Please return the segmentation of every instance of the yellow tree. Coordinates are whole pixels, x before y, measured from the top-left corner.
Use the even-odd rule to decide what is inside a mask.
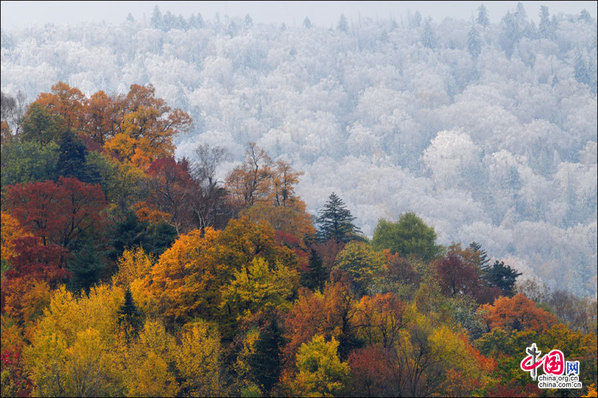
[[[322,335],[316,335],[310,342],[301,346],[297,354],[296,363],[298,372],[293,384],[293,388],[296,394],[302,396],[333,396],[338,394],[343,390],[350,369],[347,363],[341,361],[338,355],[338,350],[339,342],[333,338],[327,343]]]
[[[66,396],[106,396],[123,394],[121,362],[118,354],[118,323],[117,310],[124,300],[122,290],[104,286],[90,289],[89,296],[78,299],[62,287],[55,291],[49,306],[29,337],[31,345],[25,348],[24,356],[29,373],[34,386],[34,395],[49,396],[59,395]]]
[[[214,246],[220,233],[209,227],[203,231],[195,230],[180,236],[171,247],[160,256],[157,263],[146,278],[147,293],[152,296],[156,302],[157,310],[169,324],[184,322],[197,315],[208,318],[215,314],[220,300],[220,289],[226,281],[225,275],[226,267],[218,262],[214,255]]]
[[[373,249],[369,243],[353,241],[348,243],[338,255],[333,269],[339,269],[348,273],[351,277],[354,283],[356,291],[363,294],[375,287],[377,278],[381,277],[382,273],[385,269],[386,265],[384,254]]]
[[[358,305],[355,317],[353,320],[354,326],[357,330],[357,335],[369,344],[381,344],[384,348],[393,347],[399,336],[399,331],[404,325],[403,314],[405,310],[405,303],[399,299],[391,292],[386,294],[378,294],[373,297],[363,296]]]
[[[155,262],[154,258],[146,253],[141,246],[133,249],[125,249],[122,255],[117,261],[118,271],[112,278],[112,282],[115,286],[119,286],[126,289],[135,279],[142,279],[149,275]]]
[[[177,347],[175,355],[175,362],[179,377],[182,381],[177,395],[182,396],[222,396],[223,394],[220,377],[221,356],[220,339],[217,332],[204,321],[195,321],[184,325],[181,337],[181,344]]]
[[[137,339],[124,354],[124,385],[129,396],[175,396],[180,387],[176,380],[176,376],[173,372],[173,364],[175,363],[176,345],[174,337],[168,334],[160,321],[152,320],[147,320]]]
[[[275,263],[274,267],[270,267],[267,261],[262,258],[254,258],[251,263],[234,273],[234,278],[227,289],[223,293],[221,306],[238,315],[236,317],[248,316],[257,312],[277,308],[289,309],[291,305],[290,300],[296,292],[299,282],[299,277],[296,270],[292,270],[278,262]]]
[[[121,112],[120,125],[117,132],[105,142],[104,148],[118,159],[131,162],[138,167],[144,169],[156,159],[174,156],[174,150],[173,137],[180,132],[187,132],[191,128],[192,120],[188,114],[179,109],[172,109],[166,105],[165,100],[155,97],[155,88],[150,85],[146,87],[138,85],[131,85],[129,94],[116,105]]]
[[[14,241],[19,238],[30,236],[32,235],[28,233],[22,228],[18,220],[14,217],[4,211],[0,211],[0,237],[1,255],[0,257],[3,264],[16,254]]]

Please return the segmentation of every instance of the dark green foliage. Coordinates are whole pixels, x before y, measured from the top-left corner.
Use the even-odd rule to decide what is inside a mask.
[[[259,387],[263,394],[268,395],[274,385],[278,382],[281,370],[281,348],[283,341],[282,334],[275,316],[269,316],[266,325],[261,331],[258,339],[255,345],[255,353],[249,357],[248,363],[252,371],[252,379]]]
[[[514,295],[514,287],[517,279],[521,274],[502,261],[497,260],[492,266],[487,268],[484,272],[484,279],[492,286],[500,288],[506,295],[510,296]]]
[[[88,152],[86,148],[80,140],[68,129],[62,136],[60,143],[58,160],[57,165],[57,176],[72,177],[76,178],[83,182],[93,184],[101,182],[101,177],[96,167],[92,164],[88,164],[86,160]]]
[[[326,281],[328,278],[328,273],[323,264],[323,260],[314,248],[310,248],[310,254],[308,266],[308,271],[301,275],[301,284],[306,287],[312,290],[322,290]]]
[[[176,229],[171,225],[162,221],[157,224],[150,224],[146,231],[145,237],[142,246],[146,253],[158,257],[173,244],[177,236]]]
[[[483,271],[487,270],[489,267],[489,259],[488,259],[486,250],[482,249],[480,244],[474,241],[469,244],[469,249],[478,255],[479,260],[477,266]]]
[[[317,219],[316,223],[318,227],[318,236],[320,240],[325,242],[330,239],[334,239],[340,242],[347,242],[356,238],[356,234],[362,232],[353,223],[355,218],[345,206],[344,202],[334,193],[332,193]]]
[[[83,290],[88,293],[90,288],[99,282],[106,268],[106,264],[103,260],[103,252],[101,248],[90,241],[85,241],[79,243],[79,248],[72,253],[71,257],[67,262],[67,268],[71,274],[71,278],[69,282],[70,289],[76,292]]]
[[[59,142],[66,129],[64,120],[61,116],[52,115],[49,111],[39,104],[33,103],[29,108],[22,123],[22,131],[19,137],[24,141],[36,142],[39,146],[43,147],[51,142]]]
[[[125,300],[124,304],[120,307],[118,311],[119,321],[119,325],[124,328],[127,338],[131,335],[137,335],[137,334],[143,323],[143,316],[141,312],[135,303],[129,288],[127,288],[125,292]]]
[[[11,143],[2,146],[1,161],[1,183],[3,188],[7,185],[13,185],[21,183],[44,181],[57,179],[56,168],[58,160],[58,145],[53,142],[42,147],[38,143],[32,142],[22,142],[14,139]]]
[[[124,220],[114,223],[108,236],[112,237],[110,243],[111,248],[107,256],[112,260],[115,261],[121,256],[125,249],[140,246],[145,239],[146,229],[148,227],[147,223],[139,221],[135,213],[127,208]]]
[[[428,226],[418,217],[413,213],[409,212],[402,215],[398,222],[390,222],[383,219],[380,220],[374,232],[372,243],[376,250],[389,249],[392,254],[398,254],[404,258],[413,255],[422,260],[428,262],[440,255],[442,251],[442,247],[434,244],[437,236],[433,228]]]
[[[171,246],[177,236],[175,228],[169,224],[162,222],[156,225],[145,222],[140,222],[135,213],[127,209],[124,219],[114,224],[109,234],[112,238],[110,242],[111,249],[108,254],[109,258],[114,261],[120,257],[125,249],[141,246],[146,253],[158,256]]]

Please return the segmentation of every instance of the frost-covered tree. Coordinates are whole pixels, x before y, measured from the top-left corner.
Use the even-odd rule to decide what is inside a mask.
[[[476,22],[480,25],[484,27],[486,27],[489,25],[489,21],[486,7],[482,4],[481,4],[478,9],[478,14],[476,20]]]

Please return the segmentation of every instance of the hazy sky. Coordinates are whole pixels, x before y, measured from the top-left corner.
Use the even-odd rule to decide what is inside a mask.
[[[483,2],[488,10],[491,21],[498,22],[506,12],[515,10],[517,2],[476,1],[450,2],[439,1],[359,2],[294,1],[290,2],[239,1],[235,2],[201,1],[165,1],[159,2],[119,1],[105,2],[97,1],[81,2],[73,1],[63,2],[41,1],[1,1],[1,24],[3,29],[9,29],[51,23],[58,25],[91,21],[123,22],[129,12],[137,19],[150,18],[155,5],[159,6],[162,13],[168,10],[176,15],[180,14],[186,17],[193,13],[201,13],[204,19],[213,19],[217,13],[222,17],[227,15],[231,17],[250,15],[255,23],[285,23],[290,26],[301,24],[307,15],[314,24],[327,27],[335,26],[340,15],[344,14],[350,20],[356,20],[360,17],[381,18],[393,17],[399,20],[410,12],[419,11],[424,17],[431,16],[437,23],[446,17],[469,19]],[[585,8],[595,19],[597,3],[593,1],[565,1],[551,2],[523,1],[528,17],[538,21],[540,5],[547,5],[551,14],[566,13],[576,14]]]

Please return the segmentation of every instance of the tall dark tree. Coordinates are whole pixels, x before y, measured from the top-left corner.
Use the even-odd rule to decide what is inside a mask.
[[[153,11],[150,23],[151,27],[155,29],[162,29],[163,25],[163,19],[162,14],[158,6],[156,5],[153,10]]]
[[[474,241],[470,243],[469,248],[472,252],[478,255],[478,267],[484,272],[488,270],[489,266],[489,260],[487,256],[487,253],[485,249],[482,249],[481,245],[478,242]]]
[[[318,236],[321,241],[326,241],[330,239],[334,239],[340,242],[347,242],[356,238],[356,234],[362,232],[353,223],[355,218],[346,207],[343,201],[333,192],[329,197],[328,201],[320,212],[316,222],[318,229]]]
[[[302,285],[312,290],[322,290],[326,281],[328,278],[328,274],[323,264],[323,261],[321,257],[314,248],[310,248],[310,255],[308,265],[308,271],[301,275],[301,281]]]
[[[508,265],[505,265],[503,261],[497,261],[484,272],[484,279],[492,286],[500,288],[506,295],[511,296],[515,295],[514,289],[517,278],[522,274]]]
[[[86,162],[88,152],[85,146],[78,137],[69,130],[67,130],[62,135],[60,143],[58,160],[56,168],[57,170],[57,178],[60,176],[69,177],[73,177],[83,182],[91,184],[95,184],[101,182],[101,175],[95,166]]]
[[[133,335],[136,335],[141,327],[142,326],[143,316],[133,299],[131,292],[128,287],[125,292],[125,301],[118,311],[118,317],[119,325],[124,328],[125,333],[127,338]]]
[[[71,290],[77,292],[82,290],[88,293],[91,287],[95,285],[100,279],[106,268],[106,264],[102,259],[103,255],[101,248],[90,241],[87,241],[82,243],[78,249],[73,252],[72,256],[67,263],[67,268],[71,274],[71,278],[69,283]]]
[[[279,328],[277,318],[274,314],[269,314],[267,323],[261,331],[258,339],[255,345],[255,353],[249,357],[248,363],[253,372],[252,375],[253,381],[257,384],[264,395],[268,395],[274,385],[278,382],[281,370],[281,348],[283,341],[282,332]]]
[[[176,229],[164,221],[157,224],[152,224],[140,221],[134,212],[127,210],[125,217],[122,221],[116,222],[112,227],[108,235],[112,237],[110,244],[111,248],[108,254],[109,258],[114,261],[121,256],[124,250],[139,246],[143,248],[146,253],[156,256],[160,255],[174,242],[176,235]]]

